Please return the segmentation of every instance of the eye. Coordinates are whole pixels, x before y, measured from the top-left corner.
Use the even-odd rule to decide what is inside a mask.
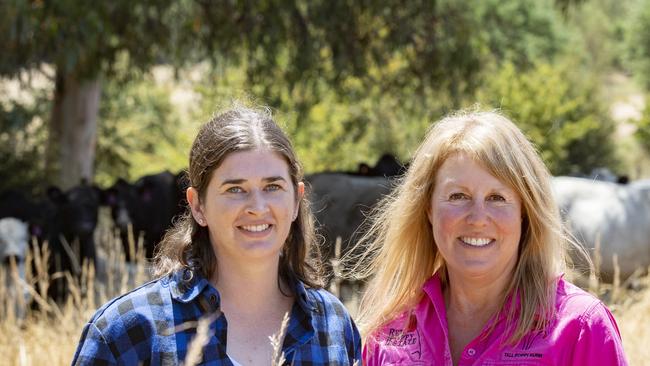
[[[497,194],[493,194],[488,197],[488,201],[503,202],[507,201],[506,200],[502,195]]]
[[[241,187],[237,186],[234,186],[227,189],[226,192],[231,193],[243,193],[244,191]]]
[[[283,189],[281,188],[283,187],[278,184],[270,184],[265,187],[266,192],[267,191],[277,191]]]
[[[467,199],[468,197],[466,194],[462,193],[453,193],[449,196],[449,200],[452,201]]]

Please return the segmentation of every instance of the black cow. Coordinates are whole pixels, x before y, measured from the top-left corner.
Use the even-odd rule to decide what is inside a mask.
[[[46,235],[48,239],[51,254],[49,262],[49,274],[69,272],[73,278],[79,280],[81,273],[81,267],[86,261],[96,266],[96,250],[94,238],[94,231],[98,223],[99,193],[97,188],[85,184],[74,187],[64,192],[55,187],[50,187],[47,191],[48,200],[41,203],[43,214],[48,220],[45,226]],[[65,300],[67,293],[67,278],[58,276],[54,276],[47,295],[59,302]]]
[[[47,264],[47,270],[51,280],[47,295],[60,303],[65,300],[67,293],[67,280],[65,276],[66,272],[70,273],[73,279],[78,279],[81,274],[81,267],[85,261],[96,264],[96,252],[94,234],[98,219],[99,197],[98,188],[85,184],[81,184],[64,192],[56,187],[47,188],[46,197],[35,200],[18,191],[12,190],[0,194],[0,218],[7,217],[14,217],[29,224],[29,235],[36,240],[40,251],[46,241],[49,245],[50,255]]]
[[[28,223],[30,235],[37,238],[39,242],[43,242],[46,238],[45,226],[49,219],[47,209],[40,202],[36,202],[19,190],[8,190],[0,193],[0,218],[13,217],[22,221]],[[49,212],[50,216],[53,213]]]
[[[144,176],[132,184],[120,179],[110,188],[104,192],[102,202],[110,207],[113,219],[122,236],[122,241],[128,261],[133,259],[130,254],[128,236],[128,228],[130,224],[136,238],[142,235],[146,258],[153,258],[155,247],[160,241],[176,216],[183,212],[184,208],[183,203],[185,185],[182,172],[176,175],[166,171],[156,174]]]
[[[394,155],[385,152],[378,160],[374,167],[372,167],[366,163],[360,163],[357,172],[353,172],[352,175],[357,175],[373,177],[396,177],[402,175],[406,170],[406,165],[402,164]]]

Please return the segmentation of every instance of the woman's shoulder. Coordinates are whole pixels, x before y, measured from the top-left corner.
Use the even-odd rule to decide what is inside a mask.
[[[614,317],[611,312],[601,300],[560,277],[557,284],[556,315],[552,332],[557,333],[550,339],[555,339],[560,344],[566,345],[571,351],[571,364],[597,364],[622,365],[626,364],[620,333]]]
[[[581,331],[587,331],[596,333],[601,332],[608,334],[616,334],[620,338],[618,327],[613,315],[607,306],[599,299],[593,295],[560,277],[557,284],[556,311],[556,318],[561,322],[565,324],[576,324]]]
[[[606,307],[602,301],[593,295],[561,277],[557,281],[556,300],[556,309],[559,313],[569,315],[581,316],[590,314]]]
[[[170,318],[172,312],[170,304],[171,298],[165,279],[159,279],[147,283],[110,301],[97,310],[90,320],[84,327],[73,361],[74,365],[107,364],[136,364],[155,356],[161,359],[167,356],[167,350],[174,348],[157,336],[173,335],[173,322]],[[153,342],[158,342],[160,350],[153,352],[152,347]]]
[[[88,323],[95,325],[100,330],[106,331],[117,327],[121,324],[130,324],[146,322],[155,322],[158,315],[162,315],[165,304],[168,303],[169,291],[167,288],[168,283],[166,278],[161,278],[148,282],[107,302],[97,310]],[[108,334],[111,332],[103,332]]]
[[[310,313],[311,319],[311,324],[320,336],[314,338],[314,342],[330,347],[336,344],[340,345],[341,349],[345,349],[347,357],[350,363],[361,360],[361,338],[357,327],[348,310],[338,298],[328,291],[322,288],[305,288],[301,283],[298,287],[298,301],[305,312]],[[299,292],[302,287],[303,293]]]
[[[332,313],[338,315],[336,316],[350,317],[349,313],[347,309],[340,299],[339,299],[330,292],[322,288],[311,288],[305,287],[305,293],[307,302],[311,304],[314,308],[313,310],[319,313]]]

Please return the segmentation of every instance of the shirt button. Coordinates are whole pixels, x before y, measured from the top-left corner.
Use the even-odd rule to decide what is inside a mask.
[[[216,295],[215,296],[214,294],[210,296],[210,302],[214,305],[216,305],[216,300],[217,302]]]
[[[476,353],[475,349],[471,348],[470,347],[467,351],[467,354],[471,357],[473,357]]]

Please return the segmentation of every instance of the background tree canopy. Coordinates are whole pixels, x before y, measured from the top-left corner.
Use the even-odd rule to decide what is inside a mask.
[[[485,108],[499,108],[515,119],[536,144],[554,174],[588,174],[593,168],[603,167],[636,177],[648,174],[649,111],[634,120],[613,121],[612,106],[631,94],[643,96],[650,84],[650,0],[618,1],[452,0],[395,2],[391,1],[215,1],[205,0],[110,2],[12,0],[0,3],[0,76],[5,78],[0,84],[0,189],[15,187],[39,191],[47,182],[69,187],[84,178],[109,186],[118,176],[131,179],[163,169],[176,171],[185,167],[188,149],[198,125],[235,98],[271,106],[293,139],[308,171],[355,169],[359,162],[372,162],[388,151],[407,161],[431,122],[453,110],[479,103]]]

